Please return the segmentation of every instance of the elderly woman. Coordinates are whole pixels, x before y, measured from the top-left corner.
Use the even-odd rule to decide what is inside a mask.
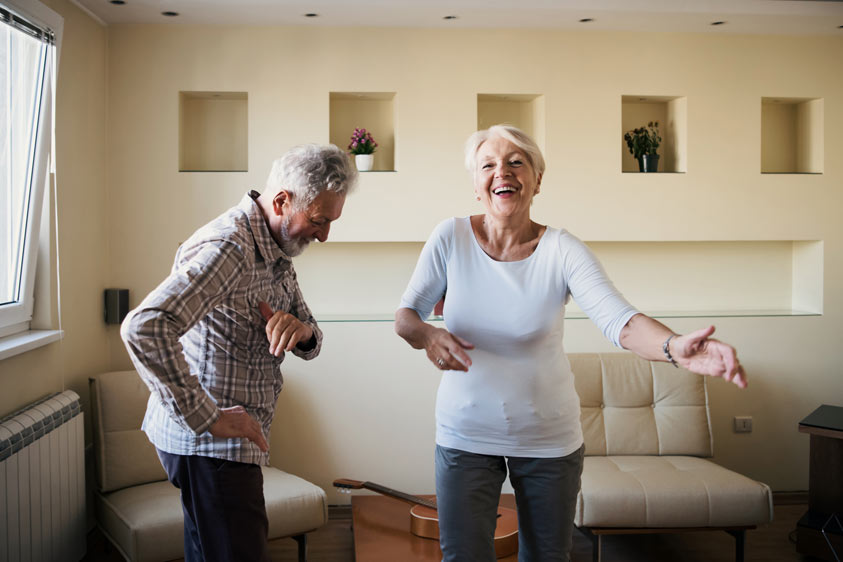
[[[414,348],[425,350],[430,361],[444,373],[437,395],[435,468],[442,552],[446,561],[495,560],[493,537],[501,487],[507,471],[516,496],[519,525],[519,561],[569,560],[574,512],[583,463],[584,450],[579,403],[569,362],[563,348],[563,324],[566,301],[572,296],[610,341],[649,360],[671,361],[697,373],[723,377],[743,388],[747,383],[733,347],[711,338],[713,326],[682,336],[632,307],[617,291],[590,250],[570,232],[533,222],[530,216],[531,204],[540,191],[545,161],[535,141],[515,127],[498,125],[471,135],[466,146],[466,166],[472,175],[476,197],[486,213],[439,223],[424,248],[396,315],[395,331]],[[445,329],[423,322],[447,291],[444,309]]]

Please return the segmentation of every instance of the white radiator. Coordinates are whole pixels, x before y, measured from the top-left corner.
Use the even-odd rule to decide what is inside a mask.
[[[83,416],[78,395],[72,391],[65,391],[42,400],[0,420],[0,562],[37,561],[78,561],[84,557],[86,549],[86,519]]]

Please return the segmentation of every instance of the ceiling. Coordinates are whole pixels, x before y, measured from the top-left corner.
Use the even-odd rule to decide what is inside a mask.
[[[578,30],[612,30],[674,32],[843,35],[843,0],[123,0],[125,4],[117,5],[111,0],[71,0],[105,24],[138,23],[333,26],[356,26],[438,28],[536,28]],[[177,12],[178,16],[161,15],[166,11]],[[319,14],[313,18],[304,14]],[[586,17],[594,21],[581,22]],[[726,23],[713,26],[718,21]]]

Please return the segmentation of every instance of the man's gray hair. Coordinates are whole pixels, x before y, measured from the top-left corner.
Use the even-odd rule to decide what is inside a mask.
[[[330,191],[340,195],[346,195],[355,188],[358,178],[358,173],[345,152],[333,144],[327,145],[307,144],[293,147],[274,161],[266,185],[266,190],[274,196],[283,190],[293,194],[293,209],[301,210],[309,206],[318,195],[324,191]]]
[[[545,161],[538,145],[529,135],[516,127],[505,125],[495,125],[487,129],[478,131],[472,134],[467,141],[465,147],[465,167],[474,178],[477,171],[477,153],[484,142],[493,137],[501,137],[510,142],[524,152],[534,170],[537,178],[545,172]]]

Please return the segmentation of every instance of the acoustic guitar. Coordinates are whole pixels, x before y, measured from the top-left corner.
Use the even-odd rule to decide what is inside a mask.
[[[342,478],[334,480],[333,485],[341,491],[348,492],[352,489],[367,489],[404,502],[413,506],[410,510],[411,521],[410,532],[419,537],[439,540],[438,516],[437,507],[435,499],[428,499],[398,491],[372,482],[347,479]],[[503,558],[518,553],[518,529],[517,512],[512,509],[499,506],[494,541],[495,549],[497,558]]]

